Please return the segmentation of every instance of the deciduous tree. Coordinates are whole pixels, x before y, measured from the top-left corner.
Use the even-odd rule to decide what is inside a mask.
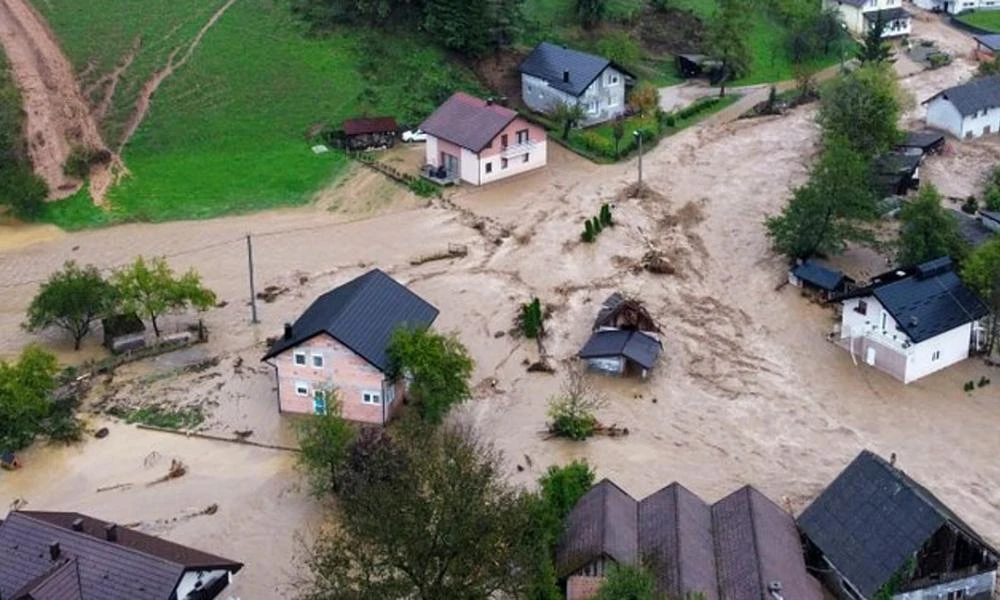
[[[115,301],[115,289],[106,282],[96,267],[91,264],[81,268],[73,261],[67,261],[62,269],[51,274],[32,301],[27,312],[27,321],[23,326],[29,331],[35,332],[51,327],[57,327],[66,331],[73,338],[75,351],[79,349],[82,340],[90,331],[93,322],[107,315],[113,310]]]
[[[725,87],[727,82],[737,79],[749,72],[751,54],[748,36],[750,29],[748,4],[743,0],[721,0],[717,11],[708,27],[708,36],[711,57],[720,63],[717,79],[720,86],[720,97],[725,95]]]
[[[957,222],[948,209],[942,208],[940,194],[932,184],[923,184],[916,199],[903,205],[899,216],[902,224],[900,232],[898,262],[903,265],[913,265],[944,256],[949,256],[958,261],[963,259],[968,250],[967,245],[959,234]]]
[[[55,389],[55,377],[58,367],[55,357],[35,346],[29,346],[21,354],[16,363],[0,362],[0,451],[20,449],[30,444],[42,427],[43,421],[49,414],[51,407],[49,396]]]
[[[390,371],[394,378],[409,378],[409,395],[415,402],[422,418],[429,423],[440,423],[451,406],[465,401],[470,395],[469,380],[474,364],[465,347],[455,334],[444,335],[423,329],[400,328],[393,335],[387,351],[392,363]]]
[[[576,13],[581,24],[586,28],[592,28],[604,20],[607,14],[609,0],[575,0],[576,4]]]
[[[556,435],[566,437],[577,441],[586,439],[592,435],[597,424],[595,412],[607,405],[607,400],[590,385],[586,378],[586,373],[581,366],[574,366],[569,369],[561,393],[550,398],[548,414],[552,420],[550,431]]]
[[[869,159],[891,148],[901,138],[898,126],[902,93],[890,68],[884,65],[868,65],[830,83],[823,91],[818,119],[828,148],[835,139],[839,143],[847,143],[863,156]]]
[[[997,348],[1000,337],[1000,237],[996,237],[972,251],[963,264],[961,274],[963,280],[984,300],[991,311],[991,315],[988,319],[989,325],[986,343],[988,355]]]
[[[117,292],[123,310],[137,313],[147,316],[150,320],[156,335],[161,335],[157,319],[164,314],[193,307],[199,310],[206,310],[216,303],[215,293],[202,285],[200,275],[192,269],[178,278],[162,256],[154,258],[148,262],[140,255],[134,263],[113,273],[111,280]]]
[[[549,467],[545,474],[539,480],[542,499],[551,510],[554,517],[561,522],[569,513],[578,500],[592,487],[595,477],[595,473],[585,460],[576,460],[564,466],[553,465]]]
[[[320,390],[324,397],[326,412],[297,422],[297,429],[300,451],[298,459],[300,465],[305,471],[315,494],[323,495],[332,491],[337,487],[339,474],[341,473],[348,458],[356,433],[353,427],[342,418],[340,412],[341,405],[335,390]]]
[[[585,114],[584,108],[581,104],[562,101],[558,101],[553,104],[548,113],[550,117],[557,123],[562,126],[562,132],[561,136],[564,140],[568,138],[570,129],[578,124],[584,118]]]
[[[613,566],[606,576],[597,593],[593,598],[597,600],[662,600],[661,596],[657,595],[655,591],[655,582],[651,574],[645,568],[624,564]]]

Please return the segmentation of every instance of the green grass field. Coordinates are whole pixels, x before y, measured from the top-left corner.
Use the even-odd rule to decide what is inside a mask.
[[[307,133],[312,127],[368,112],[413,118],[457,88],[476,90],[473,75],[449,63],[441,52],[409,35],[394,35],[389,52],[362,32],[337,33],[323,38],[309,37],[282,0],[238,0],[208,33],[187,64],[165,80],[153,98],[150,112],[122,155],[132,175],[109,193],[110,215],[88,205],[86,193],[48,207],[44,218],[69,229],[133,220],[159,221],[208,217],[307,202],[312,193],[343,171],[347,160],[341,152],[313,155]],[[139,33],[143,41],[139,56],[124,78],[141,84],[164,60],[170,48],[191,37],[221,2],[196,0],[51,0],[41,4],[78,70],[85,72],[90,62],[102,73],[119,61]],[[123,86],[121,92],[122,115],[129,113],[139,87]],[[104,130],[113,134],[124,119],[114,116]],[[379,63],[379,72],[372,74],[373,62]]]
[[[962,16],[956,17],[961,21],[967,24],[977,27],[995,32],[1000,32],[1000,11],[985,10],[983,11],[973,12]]]

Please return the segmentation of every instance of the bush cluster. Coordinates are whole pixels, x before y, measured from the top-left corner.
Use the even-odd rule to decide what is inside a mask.
[[[584,230],[581,234],[581,239],[587,243],[592,243],[605,227],[609,227],[615,225],[612,218],[610,204],[604,203],[601,207],[598,215],[584,221]]]
[[[683,120],[690,119],[716,106],[721,100],[717,97],[712,97],[710,98],[702,99],[687,107],[679,111],[676,115],[678,119]]]

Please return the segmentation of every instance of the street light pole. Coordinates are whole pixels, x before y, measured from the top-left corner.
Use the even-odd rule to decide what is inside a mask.
[[[642,133],[637,130],[632,133],[637,138],[638,142],[638,185],[641,191],[642,185],[642,158],[643,154],[642,145]]]

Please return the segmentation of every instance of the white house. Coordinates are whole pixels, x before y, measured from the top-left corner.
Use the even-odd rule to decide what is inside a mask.
[[[885,26],[883,33],[884,38],[909,35],[911,30],[910,14],[901,7],[902,0],[823,0],[824,8],[834,8],[838,10],[845,26],[853,35],[862,36],[873,26],[880,16]]]
[[[587,126],[611,120],[623,114],[626,108],[626,84],[628,79],[635,79],[632,74],[605,58],[581,52],[542,41],[528,56],[519,67],[522,77],[522,101],[535,112],[548,113],[560,103],[572,105],[580,104],[584,107],[585,115],[580,125]]]
[[[947,89],[923,102],[927,107],[926,121],[928,126],[944,130],[961,139],[969,139],[1000,131],[1000,76],[992,76],[972,80],[964,84]]]
[[[984,332],[978,321],[988,314],[986,306],[957,276],[950,258],[944,257],[910,268],[889,272],[876,277],[867,285],[842,296],[842,314],[839,343],[860,361],[879,369],[906,383],[911,382],[967,358],[971,348],[980,345]]]
[[[1000,9],[1000,0],[913,0],[915,6],[927,10],[956,14],[967,11],[974,10],[991,10]]]

